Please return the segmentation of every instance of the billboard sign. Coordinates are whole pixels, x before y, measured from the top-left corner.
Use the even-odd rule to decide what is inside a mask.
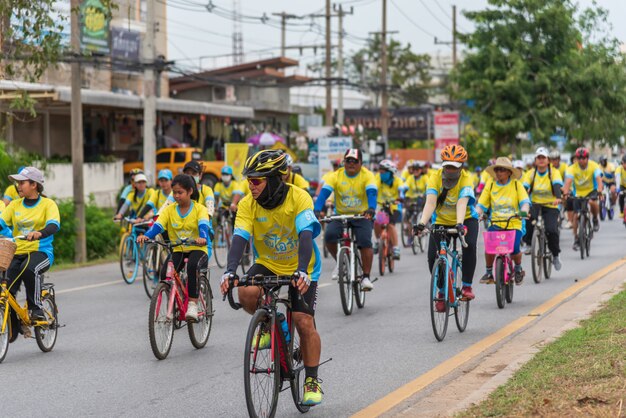
[[[100,0],[84,0],[80,7],[80,29],[81,51],[102,54],[110,54],[109,41],[109,29],[110,19],[109,12]]]
[[[460,122],[459,112],[434,112],[435,149],[435,162],[441,162],[440,154],[442,149],[447,146],[459,143],[459,120]]]

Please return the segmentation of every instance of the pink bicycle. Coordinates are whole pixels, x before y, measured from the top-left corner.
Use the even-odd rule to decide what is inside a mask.
[[[492,226],[496,222],[506,222],[506,227],[500,230],[488,231],[483,232],[485,247],[485,252],[496,256],[493,263],[493,274],[495,282],[497,304],[500,309],[504,308],[506,303],[512,303],[515,283],[514,282],[514,265],[511,256],[514,250],[516,230],[507,230],[510,220],[520,217],[517,214],[507,219],[491,219]]]

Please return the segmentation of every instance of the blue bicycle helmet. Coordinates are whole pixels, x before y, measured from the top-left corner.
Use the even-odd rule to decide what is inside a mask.
[[[233,168],[227,165],[221,169],[221,174],[224,175],[233,175]]]

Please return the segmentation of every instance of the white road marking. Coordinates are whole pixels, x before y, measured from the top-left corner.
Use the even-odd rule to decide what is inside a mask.
[[[67,289],[54,292],[57,294],[62,294],[75,292],[96,288],[108,286],[116,284],[120,284],[123,282],[120,280],[114,280],[116,281],[112,281],[96,284],[83,286]]]

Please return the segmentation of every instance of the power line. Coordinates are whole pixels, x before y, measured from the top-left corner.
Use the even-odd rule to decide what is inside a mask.
[[[422,32],[434,38],[436,37],[435,35],[423,28],[412,19],[396,4],[394,0],[390,0],[392,5],[393,6],[397,9],[400,14],[406,19],[415,27]]]
[[[425,2],[423,1],[425,0],[419,0],[420,2],[433,18],[438,22],[445,28],[450,31],[451,31],[450,27],[447,24],[440,20],[438,16],[432,12]]]

